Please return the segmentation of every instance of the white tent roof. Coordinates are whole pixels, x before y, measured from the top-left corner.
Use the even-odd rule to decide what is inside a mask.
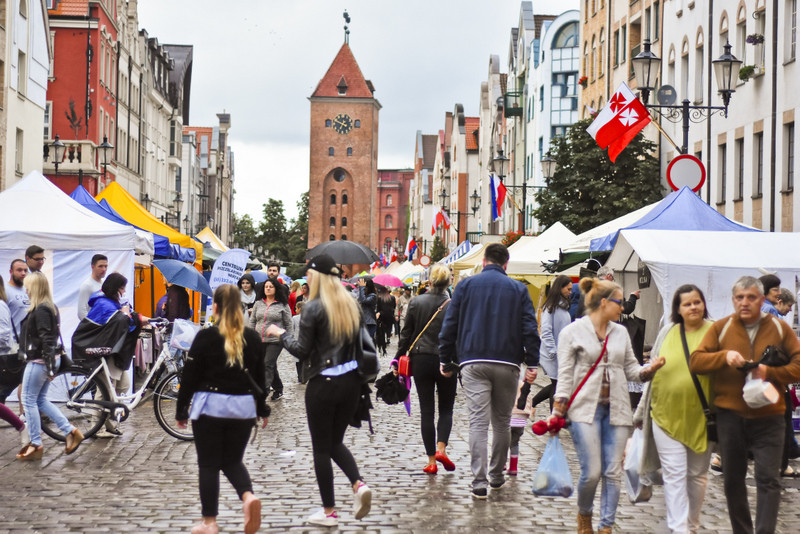
[[[515,243],[509,247],[510,256],[507,273],[511,275],[534,274],[549,274],[542,266],[542,262],[558,260],[559,256],[559,248],[575,240],[576,236],[560,222],[556,222],[537,237],[523,236]]]
[[[586,231],[578,235],[572,240],[562,245],[561,248],[564,253],[589,250],[592,239],[600,238],[626,227],[632,225],[652,210],[659,202],[656,202],[596,227]]]
[[[481,264],[483,257],[483,249],[485,245],[480,243],[472,247],[469,252],[455,261],[452,265],[453,270],[456,271],[472,269]]]
[[[645,230],[623,230],[606,264],[616,271],[636,272],[639,258],[649,268],[654,282],[663,298],[664,310],[668,314],[672,295],[681,284],[691,283],[697,285],[704,292],[709,312],[713,318],[720,318],[732,313],[731,289],[737,278],[746,275],[758,277],[762,275],[761,269],[775,273],[787,287],[794,288],[796,277],[800,277],[800,233]]]
[[[36,244],[46,249],[73,250],[134,250],[135,232],[133,227],[120,225],[91,212],[73,200],[54,185],[38,171],[33,171],[19,182],[0,194],[0,249],[24,249],[31,244]]]

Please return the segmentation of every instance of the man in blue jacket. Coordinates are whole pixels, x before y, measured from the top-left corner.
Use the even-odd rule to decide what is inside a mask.
[[[486,246],[482,273],[461,281],[457,286],[445,316],[439,338],[441,371],[444,376],[450,376],[453,362],[459,364],[469,412],[471,467],[473,472],[472,495],[478,499],[486,499],[489,485],[494,490],[500,489],[505,482],[503,472],[510,442],[510,418],[518,387],[520,367],[523,362],[527,365],[525,380],[532,383],[536,376],[540,343],[534,309],[528,291],[522,283],[511,279],[505,273],[509,258],[508,249],[501,244],[496,243]],[[492,453],[487,472],[488,427],[492,423]]]

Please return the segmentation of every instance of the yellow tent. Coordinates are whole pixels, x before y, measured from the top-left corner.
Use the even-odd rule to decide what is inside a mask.
[[[96,200],[106,199],[109,204],[128,222],[142,229],[167,237],[170,243],[177,244],[183,247],[195,249],[196,254],[196,265],[202,265],[203,253],[203,245],[191,237],[183,234],[163,223],[146,210],[121,186],[117,182],[113,182],[96,196]]]
[[[207,226],[205,228],[195,235],[196,238],[205,243],[209,243],[211,247],[217,250],[224,252],[230,249],[225,245],[213,231]]]

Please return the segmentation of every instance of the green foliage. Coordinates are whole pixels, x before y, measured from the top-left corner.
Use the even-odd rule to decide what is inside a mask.
[[[559,221],[577,234],[587,230],[661,199],[663,195],[660,176],[658,159],[653,155],[656,145],[639,134],[622,152],[613,164],[608,158],[606,150],[602,150],[586,131],[593,119],[584,119],[573,124],[567,131],[566,135],[552,139],[550,153],[557,166],[554,176],[546,181],[547,188],[537,192],[535,196],[538,206],[532,213],[545,227]]]
[[[436,262],[442,259],[448,254],[448,250],[443,241],[438,237],[440,236],[435,236],[430,252],[430,255],[432,262]]]

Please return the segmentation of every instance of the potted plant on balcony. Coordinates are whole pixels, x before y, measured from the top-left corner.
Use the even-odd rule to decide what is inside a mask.
[[[582,86],[585,90],[588,84],[588,80],[587,76],[582,76],[578,81],[578,83]]]
[[[762,34],[754,33],[755,34],[751,34],[746,37],[746,43],[754,45],[761,44],[764,42],[764,37]]]
[[[754,46],[754,64],[755,69],[754,74],[762,74],[764,71],[764,46],[765,39],[763,34],[755,33],[747,36],[745,42]]]
[[[755,71],[755,65],[743,65],[739,71],[739,79],[744,82],[747,82],[753,75]]]

